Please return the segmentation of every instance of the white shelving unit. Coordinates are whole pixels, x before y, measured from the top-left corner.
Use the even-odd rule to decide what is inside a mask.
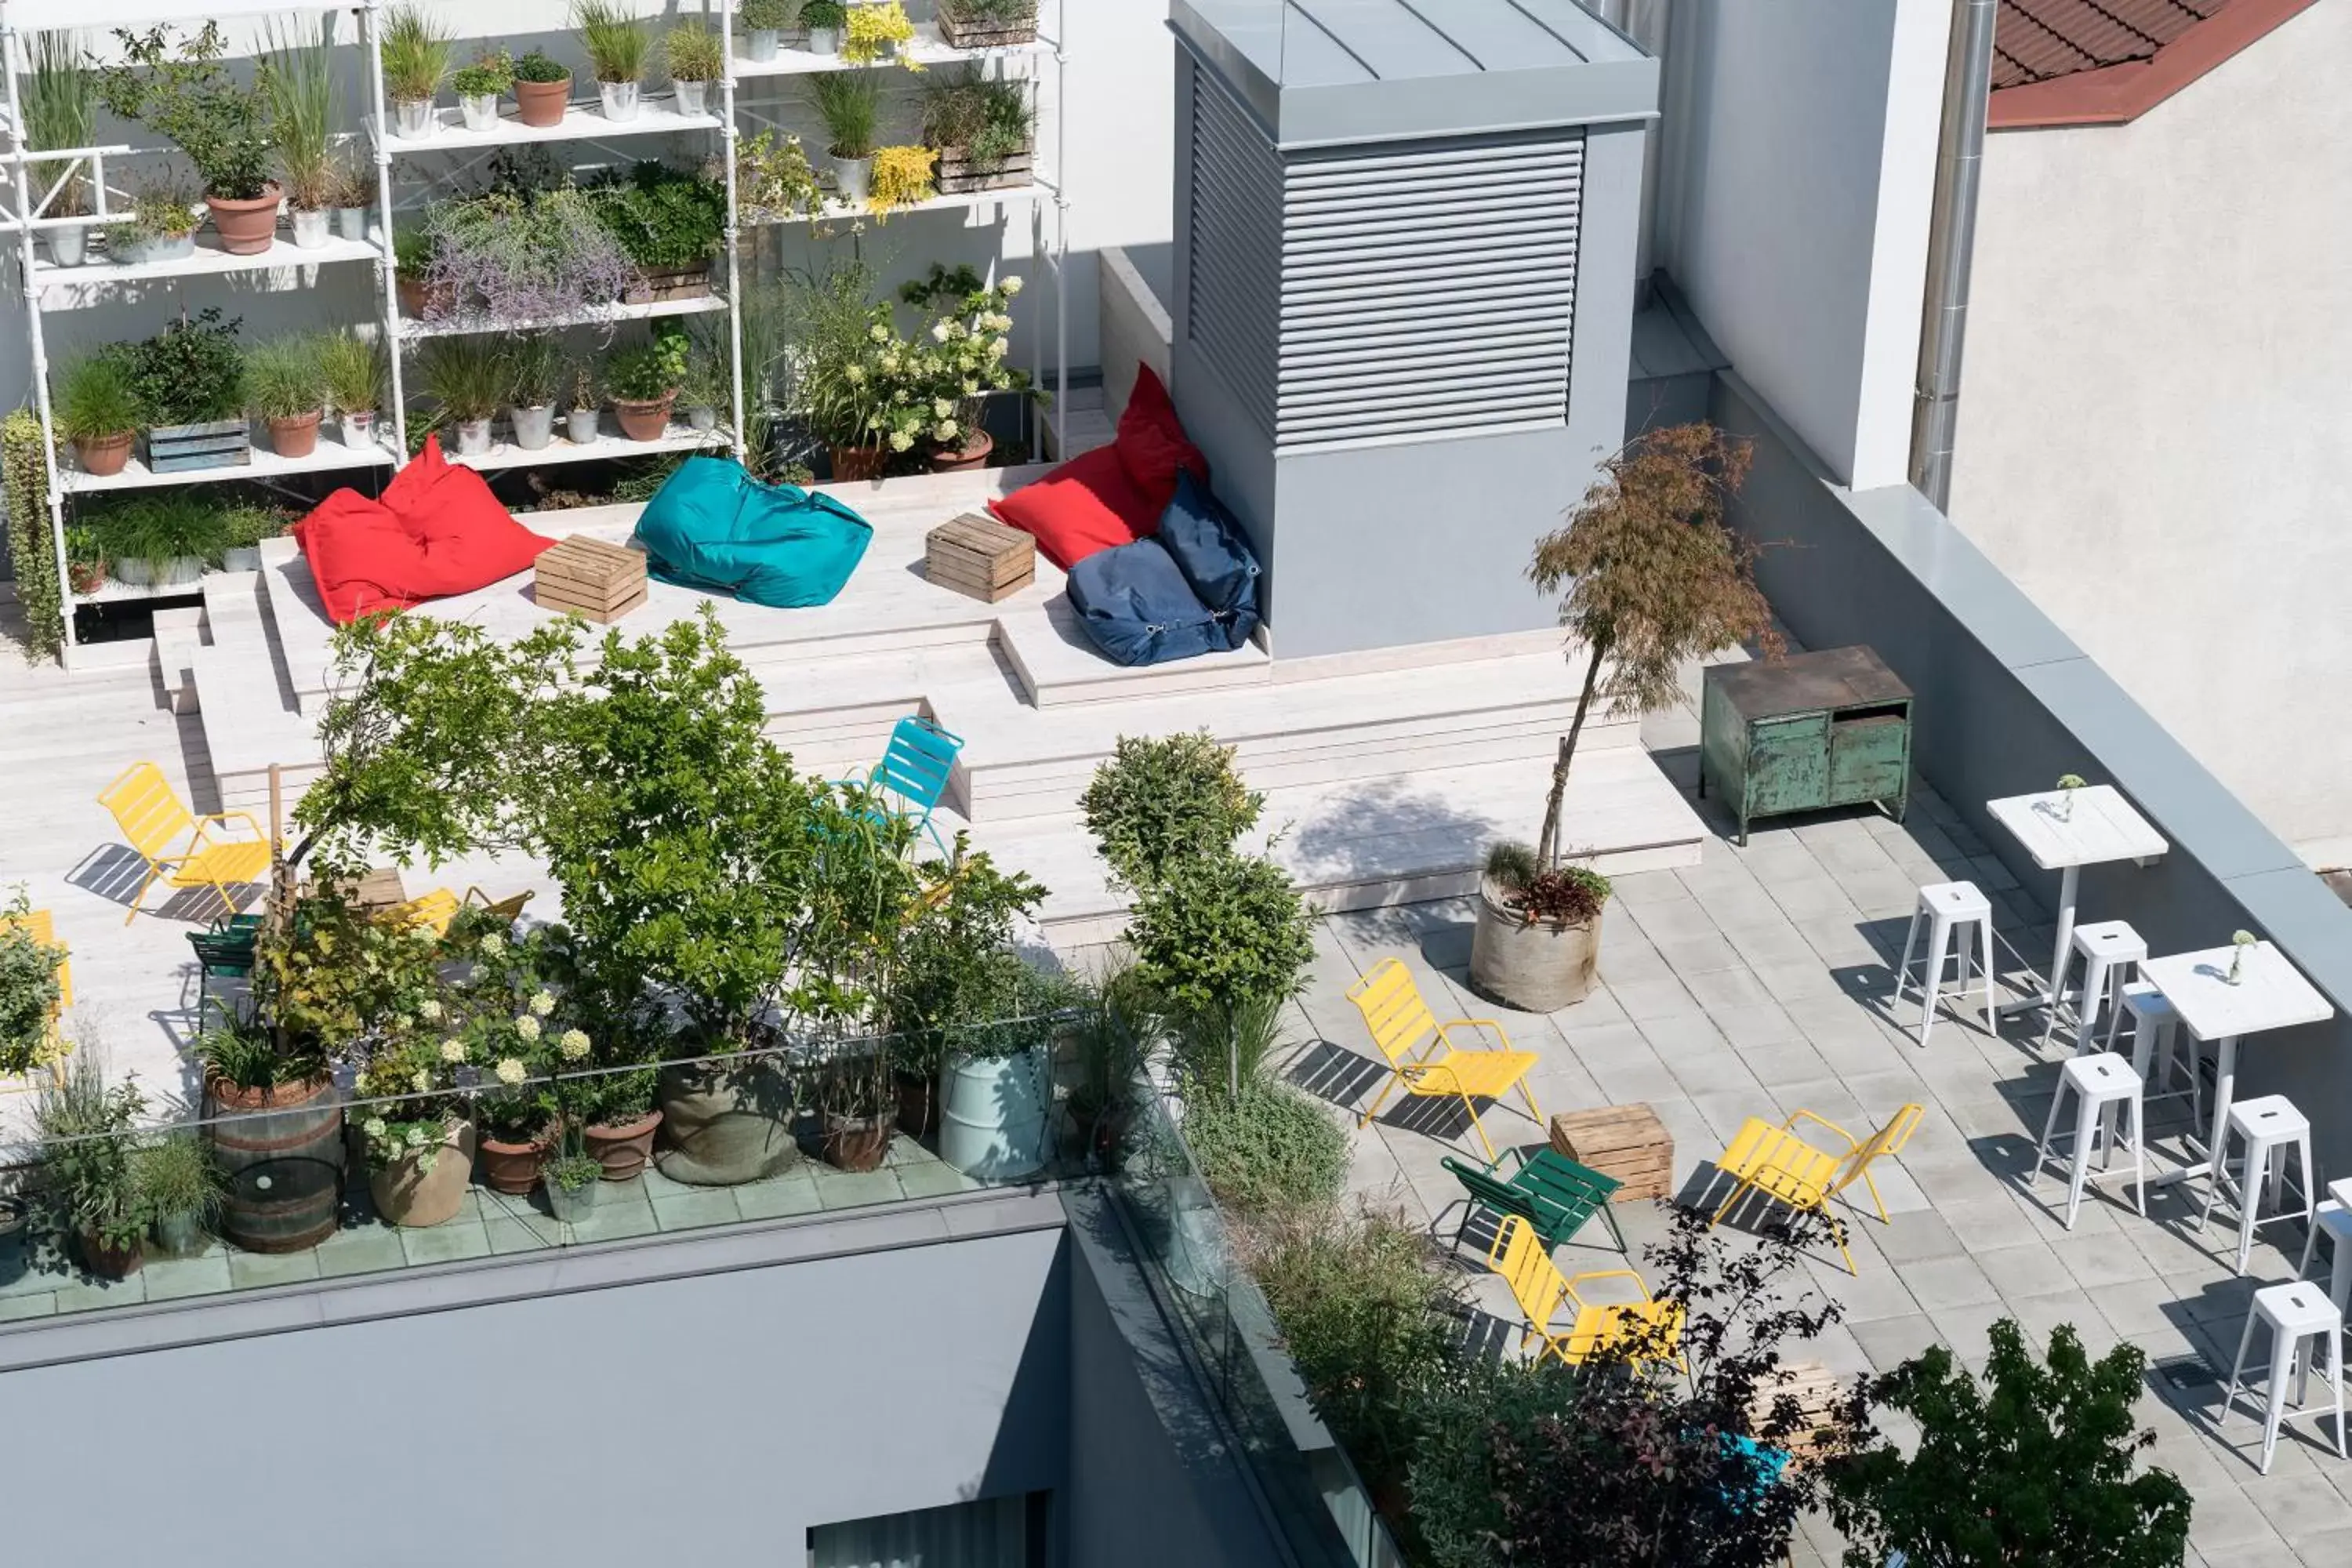
[[[746,228],[810,220],[742,216],[733,158],[742,122],[776,123],[739,102],[738,83],[764,83],[839,70],[904,68],[898,61],[855,62],[787,47],[773,60],[754,62],[737,51],[731,0],[700,0],[696,9],[719,31],[728,63],[708,112],[681,113],[671,93],[646,93],[632,119],[608,120],[593,100],[572,102],[557,126],[523,126],[509,104],[493,130],[471,131],[455,108],[440,109],[429,132],[415,138],[384,132],[392,119],[383,84],[379,27],[391,0],[234,0],[196,16],[184,0],[114,0],[100,19],[78,13],[77,0],[0,0],[0,236],[13,236],[24,291],[37,410],[46,436],[48,500],[59,584],[69,584],[65,539],[68,498],[115,490],[253,480],[403,466],[408,446],[401,345],[457,333],[516,331],[704,314],[728,315],[730,416],[713,432],[677,424],[656,442],[626,441],[607,424],[596,442],[575,446],[560,434],[549,447],[527,451],[500,441],[488,454],[451,459],[486,471],[712,449],[743,457],[744,395],[740,309]],[[299,249],[281,237],[257,256],[229,256],[203,233],[193,255],[173,260],[60,266],[38,253],[38,239],[67,229],[100,227],[121,214],[110,208],[106,164],[146,151],[118,145],[31,153],[16,133],[31,33],[164,22],[197,26],[208,16],[329,14],[355,14],[367,87],[355,138],[375,162],[378,201],[369,237]],[[257,443],[249,463],[156,475],[135,458],[115,476],[90,476],[60,461],[48,395],[44,315],[104,305],[122,285],[196,285],[231,275],[270,271],[299,286],[316,282],[322,268],[373,263],[391,379],[385,444],[356,450],[325,437],[306,458],[284,459]],[[724,283],[710,296],[614,306],[552,321],[426,321],[404,317],[399,300],[393,215],[415,205],[395,201],[395,186],[434,184],[400,179],[402,163],[412,158],[455,158],[457,174],[504,148],[578,142],[610,152],[616,163],[644,156],[646,140],[697,134],[714,137],[725,173]],[[1066,197],[1059,183],[1066,148],[1066,0],[1040,0],[1040,36],[1031,43],[971,50],[947,47],[931,23],[920,22],[908,56],[925,68],[967,64],[1003,76],[1022,61],[1037,124],[1032,183],[1001,190],[939,195],[888,215],[889,223],[917,223],[931,213],[1027,208],[1030,263],[1045,263],[1055,298],[1049,383],[1045,333],[1035,334],[1031,374],[1055,393],[1055,430],[1067,395]],[[89,595],[63,591],[66,663],[73,663],[74,606],[193,593],[186,585],[158,589],[109,583]],[[97,194],[92,215],[62,218],[47,210],[58,188],[77,174]],[[839,234],[864,208],[835,201],[819,216]],[[1051,156],[1044,131],[1046,87],[1053,90]]]

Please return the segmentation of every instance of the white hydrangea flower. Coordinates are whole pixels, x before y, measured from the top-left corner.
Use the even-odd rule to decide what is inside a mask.
[[[500,956],[506,952],[505,938],[494,931],[483,934],[480,940],[480,951],[487,956],[494,958]]]
[[[873,342],[889,342],[890,334],[888,329],[880,323],[876,323],[871,327],[869,334]]]
[[[934,323],[930,333],[935,341],[944,343],[949,340],[952,331],[952,324],[944,319]]]
[[[453,1037],[444,1041],[440,1047],[440,1058],[445,1062],[452,1064],[463,1063],[467,1058],[467,1047],[461,1039]]]
[[[1018,275],[1005,277],[1001,285],[1002,291],[1008,298],[1015,297],[1021,292],[1024,286],[1023,280]]]
[[[845,377],[852,385],[862,385],[866,379],[866,372],[862,365],[852,364],[845,368]]]
[[[419,1068],[412,1076],[411,1082],[413,1089],[418,1093],[429,1092],[433,1087],[431,1076],[425,1069]]]
[[[976,377],[967,377],[962,383],[962,390],[966,395],[977,395],[981,390],[980,383]]]
[[[900,430],[893,430],[888,438],[890,447],[893,451],[903,453],[910,448],[913,443],[910,436]]]
[[[1005,357],[1009,348],[1008,342],[1002,338],[992,341],[988,345],[987,353],[991,360],[1001,360]]]
[[[575,1027],[566,1030],[557,1040],[559,1051],[565,1059],[577,1060],[586,1056],[590,1049],[591,1041],[584,1032]]]
[[[938,439],[944,442],[955,440],[961,433],[961,427],[958,422],[951,417],[940,420],[936,428],[935,433]]]
[[[425,1147],[429,1141],[427,1130],[422,1123],[411,1123],[404,1130],[402,1140],[412,1149]]]
[[[509,1058],[500,1060],[494,1068],[496,1076],[501,1082],[510,1086],[520,1085],[527,1079],[528,1073],[524,1064],[516,1058]]]
[[[426,998],[418,1005],[418,1013],[426,1021],[437,1021],[443,1016],[443,1008],[441,1004],[437,999]]]
[[[933,402],[933,412],[936,416],[942,419],[949,417],[953,413],[954,404],[948,398],[935,398]]]
[[[387,1131],[387,1124],[382,1117],[371,1117],[362,1123],[362,1133],[371,1140],[383,1140]]]
[[[536,1041],[540,1037],[541,1030],[540,1020],[527,1013],[517,1016],[514,1021],[517,1033],[526,1041]]]
[[[544,1018],[551,1014],[556,1005],[556,999],[549,990],[541,989],[534,994],[529,1000],[529,1010],[532,1015]]]

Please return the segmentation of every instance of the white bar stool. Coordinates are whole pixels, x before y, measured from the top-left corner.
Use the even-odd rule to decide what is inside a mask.
[[[2111,921],[2078,925],[2074,930],[2064,968],[2053,981],[2053,996],[2063,998],[2067,975],[2079,955],[2084,966],[2084,982],[2075,1010],[2077,1054],[2093,1051],[2095,1029],[2102,1006],[2118,1005],[2125,982],[2137,977],[2137,969],[2147,958],[2147,943],[2126,921]],[[2057,1003],[2046,1009],[2042,1045],[2048,1046],[2056,1024]]]
[[[2240,1232],[2235,1273],[2245,1273],[2257,1225],[2285,1217],[2291,1212],[2283,1208],[2286,1160],[2290,1148],[2300,1156],[2305,1203],[2297,1214],[2308,1223],[2313,1219],[2313,1198],[2316,1184],[2312,1165],[2308,1121],[2284,1096],[2270,1095],[2235,1102],[2230,1109],[2221,1148],[2215,1150],[2212,1176],[2200,1218],[2200,1232],[2207,1226],[2224,1184],[2228,1182],[2228,1143],[2233,1134],[2245,1143],[2244,1165],[2234,1185],[2240,1212]],[[2266,1219],[2257,1218],[2260,1203],[2257,1187],[2267,1184],[2273,1214]]]
[[[1902,962],[1898,966],[1893,1005],[1902,1002],[1923,919],[1930,923],[1921,985],[1923,1005],[1918,1035],[1924,1047],[1942,990],[1944,967],[1948,957],[1958,959],[1959,995],[1967,994],[1969,964],[1966,932],[1960,930],[1956,944],[1955,931],[1975,922],[1979,947],[1978,963],[1988,1020],[1995,1017],[1992,982],[1991,918],[1989,900],[1969,881],[1922,885],[1907,934]]]
[[[2332,1259],[2329,1296],[2340,1313],[2352,1307],[2352,1179],[2343,1179],[2327,1184],[2328,1198],[2318,1203],[2297,1270],[2298,1279],[2308,1276],[2317,1245],[2324,1236],[2331,1244]]]
[[[2234,1405],[2244,1363],[2257,1321],[2270,1329],[2272,1352],[2264,1413],[2260,1469],[2266,1476],[2272,1463],[2281,1426],[2287,1415],[2286,1386],[2291,1373],[2296,1382],[2295,1405],[2304,1405],[2310,1362],[2303,1351],[2303,1341],[2326,1337],[2328,1353],[2328,1382],[2333,1391],[2338,1457],[2347,1457],[2342,1357],[2343,1312],[2310,1282],[2298,1281],[2258,1289],[2241,1338],[2221,1419],[2225,1422]],[[2295,1415],[2320,1415],[2326,1411],[2297,1408]]]
[[[2104,1052],[2070,1058],[2063,1066],[2037,1154],[2030,1188],[2037,1188],[2050,1152],[2064,1096],[2071,1089],[2077,1100],[2064,1225],[2070,1232],[2074,1226],[2088,1173],[2088,1155],[2093,1142],[2100,1143],[2103,1166],[2112,1156],[2114,1139],[2108,1115],[2116,1106],[2128,1106],[2137,1206],[2141,1216],[2146,1215],[2142,1081],[2122,1056]]]
[[[2168,1088],[2176,1065],[2180,1033],[2178,1011],[2158,987],[2146,981],[2135,981],[2122,987],[2120,1005],[2112,1011],[2104,1047],[2114,1051],[2117,1033],[2127,1016],[2132,1022],[2132,1065],[2147,1087],[2147,1100],[2163,1099],[2175,1092]],[[2192,1128],[2200,1128],[2205,1124],[2198,1053],[2199,1042],[2189,1037],[2186,1068]]]

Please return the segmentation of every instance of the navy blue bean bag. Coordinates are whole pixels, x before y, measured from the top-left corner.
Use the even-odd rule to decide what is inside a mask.
[[[1083,631],[1104,656],[1126,667],[1155,664],[1243,646],[1258,626],[1258,563],[1235,520],[1188,473],[1182,476],[1155,535],[1087,555],[1069,570],[1067,593]]]
[[[647,570],[656,579],[693,589],[730,594],[747,602],[778,607],[807,607],[827,604],[836,596],[864,556],[873,528],[851,508],[831,497],[754,479],[733,459],[697,456],[688,459],[646,504],[635,530],[647,554]]]

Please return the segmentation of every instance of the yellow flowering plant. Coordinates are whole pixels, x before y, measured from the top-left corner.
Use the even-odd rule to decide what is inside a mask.
[[[889,212],[917,205],[934,195],[933,173],[940,153],[934,149],[914,145],[880,146],[873,153],[866,207],[878,222],[886,222]]]
[[[895,52],[898,61],[911,72],[919,72],[926,68],[913,59],[908,47],[915,37],[915,28],[899,0],[885,0],[880,4],[852,4],[847,8],[841,54],[844,60],[856,64],[870,64],[887,58]]]

